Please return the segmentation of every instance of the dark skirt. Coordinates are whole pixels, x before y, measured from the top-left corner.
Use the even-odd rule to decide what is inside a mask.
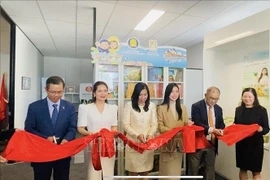
[[[262,168],[263,158],[264,150],[263,143],[263,139],[262,135],[258,134],[255,134],[255,135],[248,137],[237,143],[236,144],[236,166],[241,169],[244,170],[249,170],[253,172],[261,172]]]

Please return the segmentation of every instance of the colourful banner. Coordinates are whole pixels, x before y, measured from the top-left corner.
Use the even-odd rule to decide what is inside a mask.
[[[98,62],[104,64],[119,64],[138,66],[145,64],[149,66],[166,67],[171,67],[186,68],[186,49],[181,48],[177,47],[167,46],[157,46],[157,41],[153,40],[149,40],[149,48],[144,48],[140,46],[140,41],[136,38],[131,38],[125,43],[120,43],[118,38],[114,36],[107,39],[103,38],[96,42],[96,47],[92,47],[91,52],[93,60],[92,63],[96,63]]]

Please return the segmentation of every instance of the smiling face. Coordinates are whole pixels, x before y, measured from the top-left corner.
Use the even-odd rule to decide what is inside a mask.
[[[244,92],[244,94],[242,96],[242,100],[246,107],[253,107],[253,102],[254,104],[255,97],[252,92],[248,91],[249,92]]]
[[[109,44],[111,49],[117,49],[118,47],[118,43],[115,41],[111,41]]]
[[[179,97],[179,91],[178,87],[174,86],[169,96],[170,100],[172,101],[176,101]]]
[[[104,84],[100,84],[99,86],[98,84],[96,91],[94,93],[95,98],[96,96],[96,101],[105,101],[108,97],[108,89]]]
[[[262,73],[263,75],[267,75],[268,73],[266,68],[263,68]]]

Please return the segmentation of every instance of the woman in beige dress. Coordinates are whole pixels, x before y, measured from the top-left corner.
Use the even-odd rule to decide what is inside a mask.
[[[156,111],[155,105],[150,101],[149,92],[148,86],[144,83],[137,83],[135,87],[131,98],[131,102],[128,102],[125,106],[123,119],[123,123],[124,129],[127,134],[127,137],[136,142],[143,143],[147,142],[149,139],[153,138],[157,130],[157,126]],[[141,154],[131,148],[127,145],[125,149],[125,168],[129,173],[130,176],[135,176],[137,175],[146,176],[153,167],[154,155],[154,151],[145,151]]]
[[[186,107],[180,103],[179,94],[179,86],[175,83],[169,83],[166,88],[163,103],[158,106],[157,108],[158,130],[162,134],[169,131],[174,128],[184,126],[188,124],[188,119]],[[178,134],[160,149],[159,170],[159,176],[181,176],[182,160],[183,153],[181,152],[182,148],[182,133],[178,133]],[[179,178],[168,178],[165,180],[179,180]]]

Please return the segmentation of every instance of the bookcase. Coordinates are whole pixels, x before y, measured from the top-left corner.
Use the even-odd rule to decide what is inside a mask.
[[[184,88],[185,76],[185,68],[163,67],[156,67],[144,65],[140,66],[135,66],[120,64],[108,64],[96,63],[94,66],[94,70],[95,72],[94,77],[95,81],[100,80],[106,82],[109,88],[109,94],[108,103],[118,105],[118,130],[123,133],[122,120],[124,107],[126,103],[130,101],[136,83],[140,82],[144,82],[148,85],[150,93],[150,97],[151,101],[157,105],[162,103],[164,92],[166,87],[169,83],[174,82],[178,84],[181,90],[180,99],[181,99],[181,103],[185,103],[185,92]],[[115,166],[115,175],[128,175],[124,168],[124,153],[123,144],[121,140],[117,140],[117,156]],[[159,151],[157,150],[154,157],[154,166],[150,174],[153,175],[158,175],[159,155]],[[185,172],[186,168],[185,157],[183,159],[182,171]]]

